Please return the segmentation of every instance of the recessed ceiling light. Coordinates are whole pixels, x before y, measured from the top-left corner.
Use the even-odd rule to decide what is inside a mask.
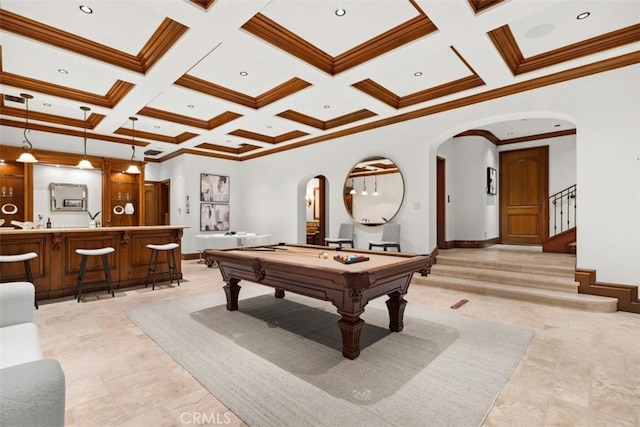
[[[51,107],[51,104],[49,103],[43,103],[43,106],[47,107]]]
[[[155,130],[156,129],[159,129],[161,127],[157,125],[154,125]]]
[[[62,74],[66,74],[64,75],[68,74],[68,71],[64,69],[58,69],[57,71]]]
[[[271,125],[267,125],[266,127],[267,129],[271,129],[273,127]]]
[[[330,105],[324,105],[323,108],[325,109],[329,109],[330,107]]]
[[[508,137],[509,136],[513,135],[513,132],[507,132]]]
[[[558,124],[555,124],[554,127],[559,127],[562,125]]]
[[[341,8],[337,9],[336,8],[335,15],[341,17],[345,15],[346,14],[346,10]]]
[[[249,74],[245,71],[241,71],[239,74],[242,76],[246,76]]]
[[[419,72],[415,72],[414,75],[415,76],[417,77],[422,76],[423,73],[418,71]]]
[[[588,18],[590,16],[590,12],[582,12],[584,13],[580,13],[576,18],[578,20],[582,20]]]
[[[93,11],[90,7],[85,5],[83,5],[79,6],[79,8],[82,12],[88,14],[92,14],[93,12]]]
[[[190,104],[188,105],[187,106],[187,107],[192,109],[193,107],[194,109],[194,105]]]

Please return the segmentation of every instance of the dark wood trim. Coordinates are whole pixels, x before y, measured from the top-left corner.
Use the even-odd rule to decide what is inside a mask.
[[[210,130],[223,125],[242,116],[241,114],[233,112],[226,111],[208,120],[203,120],[188,116],[181,115],[166,111],[150,107],[143,107],[137,114],[153,118],[199,128]]]
[[[189,260],[200,259],[200,254],[198,253],[183,253],[181,259],[184,260]]]
[[[196,146],[195,148],[198,148],[215,151],[219,151],[229,153],[240,154],[248,152],[257,149],[262,148],[254,145],[246,144],[242,144],[237,148],[225,146],[209,143],[203,143]]]
[[[367,109],[362,109],[357,111],[325,121],[291,110],[287,110],[277,114],[277,116],[313,127],[318,129],[327,130],[336,127],[348,124],[371,117],[376,116],[377,114]]]
[[[640,300],[638,300],[638,290],[637,286],[597,282],[596,277],[596,270],[586,269],[576,269],[575,275],[575,279],[579,284],[579,293],[616,298],[618,299],[618,310],[633,313],[640,314]]]
[[[295,77],[254,98],[248,95],[220,86],[199,78],[185,74],[176,81],[175,84],[189,89],[251,108],[258,109],[291,95],[310,86],[312,84]]]
[[[217,0],[188,0],[190,1],[194,4],[206,10]]]
[[[495,238],[482,240],[471,241],[473,240],[460,240],[446,241],[446,248],[442,249],[461,248],[484,248],[500,243],[500,237]]]
[[[233,131],[228,133],[231,135],[263,142],[271,144],[276,144],[304,136],[308,135],[306,132],[298,131],[297,130],[289,132],[274,137],[240,129]]]
[[[430,256],[433,262],[433,264],[436,264],[437,262],[437,255],[439,254],[439,250],[437,246],[435,247],[434,247],[430,253]]]
[[[572,60],[630,44],[640,41],[640,24],[636,24],[573,44],[527,58],[524,57],[508,24],[488,32],[489,37],[507,65],[515,76],[517,75],[560,64]]]
[[[141,138],[157,141],[168,143],[177,144],[186,141],[195,137],[200,136],[194,133],[188,132],[184,132],[180,134],[175,136],[171,136],[163,135],[155,133],[142,131],[136,131],[134,136]],[[133,129],[125,127],[121,127],[114,131],[115,134],[125,135],[128,136],[133,137]]]
[[[640,50],[623,55],[541,77],[468,96],[458,99],[419,109],[394,116],[356,126],[351,128],[329,133],[298,142],[248,155],[239,160],[247,160],[309,145],[386,126],[468,106],[507,96],[532,90],[612,70],[639,63],[640,59]]]
[[[478,136],[483,137],[493,144],[497,146],[510,144],[530,141],[554,138],[576,134],[576,128],[539,134],[502,140],[489,131],[481,129],[472,129],[455,135],[454,138],[468,136]]]
[[[85,132],[78,130],[66,129],[43,125],[35,123],[30,123],[29,128],[32,130],[78,137],[83,138]],[[98,134],[87,132],[87,138],[124,144],[144,147],[150,144],[147,142],[136,140],[134,143],[131,139],[121,138],[115,136]],[[24,128],[24,122],[20,121],[14,121],[0,118],[0,125],[5,126],[21,128]],[[38,152],[37,147],[36,146],[35,148]],[[16,147],[20,149],[22,147]]]
[[[446,159],[437,155],[436,160],[436,232],[437,248],[446,248],[446,208],[447,204],[446,183]]]
[[[500,3],[505,0],[468,0],[469,4],[476,14],[496,5]]]
[[[577,236],[576,228],[574,227],[557,234],[545,240],[542,244],[542,248],[543,252],[560,253],[575,253],[569,245],[570,243],[576,242]]]
[[[28,91],[44,93],[65,99],[75,100],[81,103],[109,108],[114,108],[135,85],[121,80],[117,80],[105,95],[96,94],[46,82],[9,73],[0,70],[0,80],[4,85],[18,87]]]
[[[82,118],[78,119],[73,119],[66,117],[45,113],[34,111],[30,111],[29,117],[31,120],[58,124],[66,126],[92,129],[104,119],[105,115],[94,113],[90,113],[86,121]],[[3,115],[15,117],[22,119],[26,119],[26,110],[21,108],[17,108],[5,105],[4,98],[0,93],[0,107]],[[82,113],[79,110],[79,115]]]
[[[4,30],[28,38],[104,62],[116,66],[140,73],[146,73],[180,38],[189,28],[166,17],[137,55],[132,55],[76,35],[35,21],[0,8],[0,27]]]
[[[406,107],[466,90],[484,85],[484,81],[479,77],[475,71],[453,46],[449,46],[453,52],[464,64],[471,73],[471,75],[401,97],[371,79],[366,79],[351,85],[353,87],[382,102],[397,109]]]
[[[417,16],[337,56],[333,57],[262,14],[258,13],[243,25],[242,29],[330,75],[336,75],[413,41],[435,32],[437,28],[420,9],[415,2],[411,2],[418,12]]]

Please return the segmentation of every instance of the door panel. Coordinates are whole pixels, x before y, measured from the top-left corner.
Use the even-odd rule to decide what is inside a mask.
[[[546,228],[548,187],[548,146],[528,149],[500,152],[500,185],[501,239],[504,244],[541,244],[547,236]]]

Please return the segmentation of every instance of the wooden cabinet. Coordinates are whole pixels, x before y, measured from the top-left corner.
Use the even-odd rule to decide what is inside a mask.
[[[105,174],[103,205],[103,217],[105,226],[119,227],[126,226],[141,226],[144,210],[142,195],[144,179],[143,173],[136,175],[129,174],[122,172],[123,166],[114,164],[108,168]]]
[[[0,219],[4,219],[5,226],[9,226],[12,220],[21,221],[32,221],[30,197],[31,191],[29,184],[31,181],[27,175],[29,174],[28,166],[24,164],[15,162],[4,162],[0,164]]]

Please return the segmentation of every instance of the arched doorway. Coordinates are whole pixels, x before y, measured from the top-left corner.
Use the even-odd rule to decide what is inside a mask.
[[[317,175],[309,180],[306,187],[305,200],[306,243],[316,245],[324,245],[324,240],[326,236],[326,178],[322,175]]]

